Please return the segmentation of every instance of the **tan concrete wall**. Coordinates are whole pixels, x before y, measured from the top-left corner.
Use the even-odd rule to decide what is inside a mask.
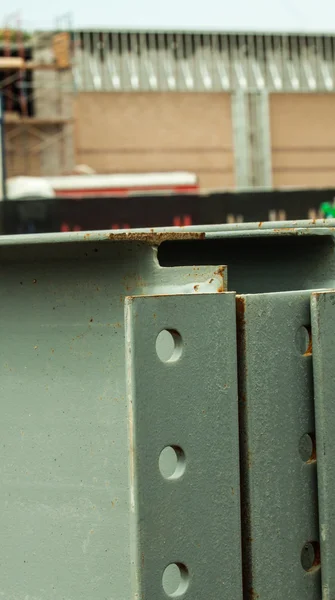
[[[75,137],[76,163],[86,163],[100,173],[160,171],[185,170],[194,172],[199,176],[200,184],[203,188],[230,188],[234,186],[234,168],[230,96],[226,94],[185,93],[80,93],[75,97]]]
[[[280,94],[272,95],[270,102],[270,112],[273,182],[274,187],[292,186],[305,187],[323,187],[335,185],[335,94],[309,94]]]
[[[41,131],[37,126],[33,127],[11,124],[6,123],[5,128],[6,168],[8,177],[20,176],[24,175],[31,176],[46,176],[59,175],[68,171],[73,167],[73,141],[72,124],[66,125],[61,128],[57,125],[44,125]]]
[[[26,131],[22,128],[18,128],[17,126],[5,125],[6,167],[7,176],[12,177],[25,175],[36,176],[41,176],[41,160],[40,153],[36,147],[37,142],[36,137]]]

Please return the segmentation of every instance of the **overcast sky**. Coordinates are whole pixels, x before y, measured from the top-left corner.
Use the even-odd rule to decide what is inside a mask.
[[[322,32],[327,33],[335,33],[335,0],[157,0],[58,0],[54,3],[43,0],[18,0],[18,4],[13,0],[13,11],[18,11],[22,25],[29,29],[55,28],[56,18],[71,11],[73,15],[73,27],[78,28],[99,28],[116,29],[120,28],[143,29],[242,31]],[[13,26],[17,23],[17,18],[8,14],[8,3],[0,1],[0,16],[2,27],[6,21]]]

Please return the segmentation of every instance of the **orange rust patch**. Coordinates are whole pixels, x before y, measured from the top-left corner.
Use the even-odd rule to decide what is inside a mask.
[[[199,289],[199,284],[197,284],[192,287],[194,287],[194,291],[198,291]]]
[[[275,228],[274,227],[273,232],[278,233],[283,235],[288,234],[292,234],[300,235],[301,233],[298,228],[294,227],[290,227],[286,228]]]
[[[311,356],[312,354],[312,337],[311,328],[310,326],[306,326],[306,329],[308,333],[309,338],[308,342],[308,346],[304,354],[304,356]]]
[[[245,297],[241,296],[236,296],[236,309],[237,331],[237,342],[238,354],[240,363],[243,367],[244,374],[242,380],[243,382],[247,372],[245,361],[246,348],[245,329],[246,322],[245,318],[246,306],[246,302]],[[244,395],[241,399],[242,391],[242,386],[239,394],[241,405],[245,407],[246,399]]]
[[[308,460],[307,459],[307,464],[311,464],[316,462],[316,457],[317,459],[316,452],[316,441],[314,433],[310,433],[309,435],[312,441],[312,452]]]
[[[109,234],[108,239],[111,241],[132,241],[146,243],[144,244],[159,245],[165,241],[193,240],[198,239],[205,239],[205,232],[151,232],[131,232],[113,233]]]
[[[246,302],[244,297],[242,296],[236,296],[236,306],[237,316],[238,326],[240,327],[245,325],[245,318]]]
[[[223,278],[226,268],[225,266],[221,266],[214,272],[215,275],[222,276]]]
[[[226,269],[225,266],[220,266],[214,273],[214,275],[224,278],[224,274]],[[225,291],[224,284],[223,282],[218,288],[217,291],[218,293],[222,293]]]

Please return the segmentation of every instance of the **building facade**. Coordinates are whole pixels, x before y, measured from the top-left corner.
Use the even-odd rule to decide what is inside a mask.
[[[22,165],[26,174],[54,174],[71,170],[75,164],[86,164],[100,173],[187,170],[197,173],[202,189],[232,189],[335,186],[335,36],[174,33],[150,32],[75,31],[68,35],[69,68],[59,65],[55,72],[37,69],[43,59],[48,64],[57,66],[54,44],[49,38],[49,49],[32,48],[32,60],[36,67],[33,71],[33,94],[38,96],[47,78],[58,81],[59,96],[49,94],[44,102],[35,102],[35,119],[49,119],[48,127],[57,127],[53,140],[47,133],[40,151],[35,151],[35,163]],[[62,161],[51,153],[58,152],[62,140]],[[62,122],[50,123],[57,110]],[[15,155],[15,136],[9,140]]]

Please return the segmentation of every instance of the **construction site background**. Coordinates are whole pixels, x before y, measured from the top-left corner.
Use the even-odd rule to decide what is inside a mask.
[[[118,173],[184,170],[195,172],[203,189],[231,189],[335,186],[335,94],[335,42],[332,36],[303,36],[159,33],[133,32],[80,32],[68,29],[26,34],[18,25],[4,28],[0,36],[0,86],[5,106],[5,139],[7,176],[67,174],[76,171],[76,165],[86,165],[96,173]]]

